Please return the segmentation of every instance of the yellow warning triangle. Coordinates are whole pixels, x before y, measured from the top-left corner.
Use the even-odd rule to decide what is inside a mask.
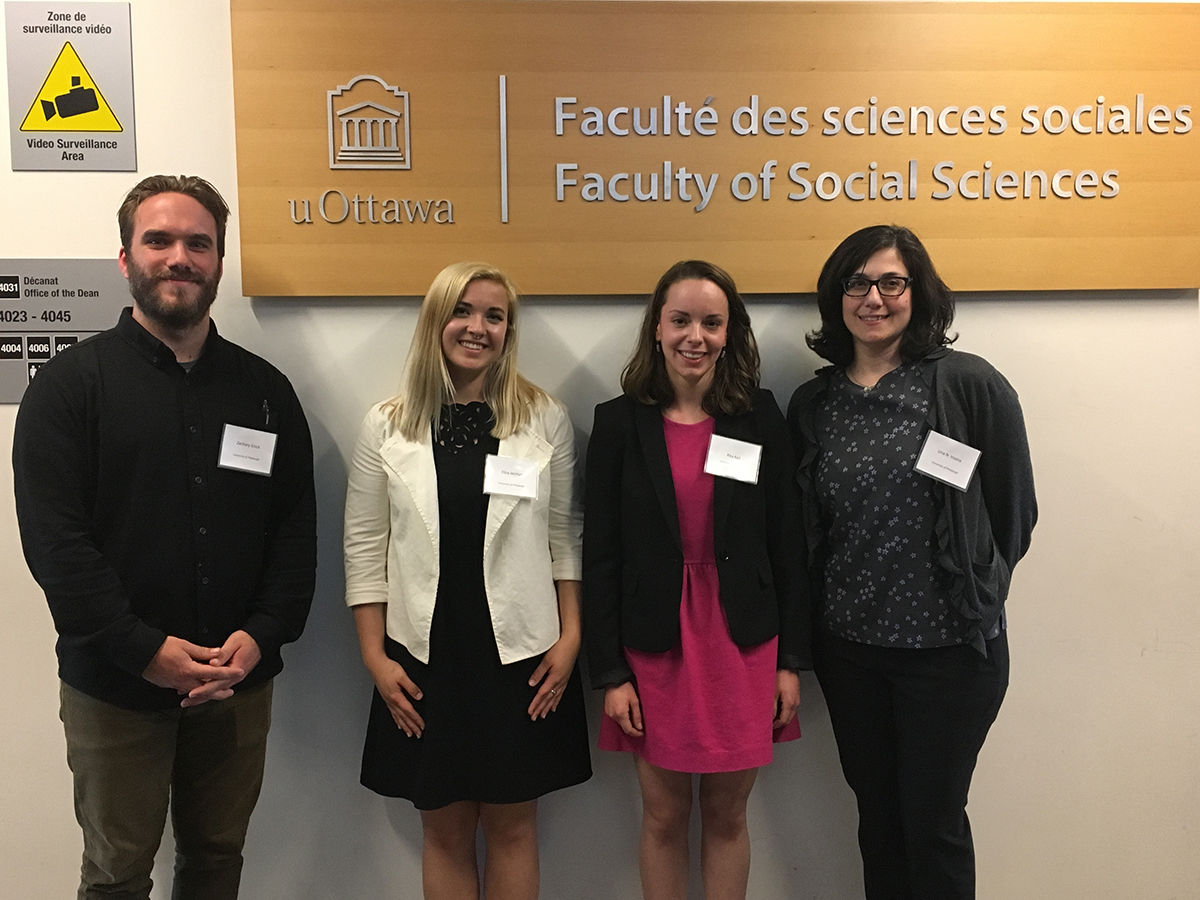
[[[122,132],[122,127],[83,64],[70,42],[66,42],[20,127],[21,132]]]

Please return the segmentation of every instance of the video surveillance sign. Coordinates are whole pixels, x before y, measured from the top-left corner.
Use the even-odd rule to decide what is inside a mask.
[[[129,4],[113,2],[61,3],[13,2],[5,2],[11,154],[13,171],[137,171]]]

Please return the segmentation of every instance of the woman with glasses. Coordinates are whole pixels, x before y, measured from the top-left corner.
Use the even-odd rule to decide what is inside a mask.
[[[1033,477],[1023,418],[1015,391],[1001,374],[980,357],[949,349],[954,300],[915,233],[901,226],[873,226],[852,234],[832,253],[817,280],[821,328],[807,337],[810,348],[832,363],[794,393],[787,416],[800,462],[806,537],[815,588],[814,666],[829,708],[845,778],[856,794],[867,900],[968,900],[975,896],[974,851],[965,807],[975,760],[1006,693],[1009,665],[1003,608],[1013,568],[1027,550],[1036,517]]]
[[[565,407],[520,375],[517,368],[518,298],[514,284],[499,270],[483,263],[456,263],[437,274],[421,307],[407,362],[404,391],[368,411],[351,463],[345,509],[346,600],[353,610],[364,664],[376,683],[362,761],[362,784],[381,795],[407,798],[421,811],[423,880],[426,898],[465,900],[486,897],[534,900],[539,893],[536,797],[586,780],[591,774],[581,680],[575,663],[580,644],[581,519],[573,493],[573,431]],[[476,833],[481,827],[487,852],[482,880],[476,868]]]
[[[589,665],[594,686],[606,690],[599,747],[634,754],[643,803],[639,860],[645,900],[685,900],[688,880],[688,828],[693,796],[693,774],[698,774],[703,884],[707,900],[734,900],[745,897],[751,856],[745,807],[759,767],[772,760],[773,742],[798,738],[799,668],[809,669],[809,621],[804,564],[794,549],[800,530],[794,459],[784,419],[771,393],[759,388],[759,355],[746,307],[730,275],[713,264],[696,260],[677,263],[662,276],[646,308],[636,345],[620,379],[624,394],[597,407],[587,457],[584,577]]]

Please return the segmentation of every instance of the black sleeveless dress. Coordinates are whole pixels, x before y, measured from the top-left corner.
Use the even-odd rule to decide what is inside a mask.
[[[541,655],[506,665],[500,663],[484,588],[483,545],[489,497],[482,492],[485,457],[498,451],[499,441],[490,434],[492,415],[485,403],[474,403],[443,408],[441,429],[433,447],[438,486],[440,557],[439,583],[431,628],[429,664],[422,664],[401,645],[387,637],[386,649],[424,693],[414,705],[426,724],[421,738],[410,738],[396,726],[378,690],[374,692],[362,761],[361,784],[382,795],[409,799],[419,809],[436,809],[463,800],[500,804],[526,801],[588,779],[591,771],[583,692],[578,666],[572,674],[556,712],[533,722],[526,711],[537,690],[527,684]]]

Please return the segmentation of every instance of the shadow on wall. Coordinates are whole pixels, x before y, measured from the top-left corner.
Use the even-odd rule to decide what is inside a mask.
[[[405,300],[373,303],[322,301],[319,321],[307,306],[254,300],[254,312],[271,338],[272,361],[289,374],[307,410],[316,453],[319,553],[317,593],[304,637],[284,650],[287,668],[278,681],[266,781],[248,838],[243,894],[263,900],[318,900],[420,895],[420,817],[408,802],[377,797],[357,782],[372,685],[361,664],[352,616],[344,606],[341,543],[347,460],[368,405],[395,392],[419,304]],[[822,697],[813,676],[802,677],[801,741],[777,748],[775,762],[763,770],[749,806],[752,847],[751,896],[850,900],[861,895],[853,799],[842,778]],[[630,757],[593,750],[594,778],[583,785],[549,795],[540,801],[539,827],[542,862],[542,897],[580,900],[627,900],[641,895],[636,861],[641,802]],[[570,407],[582,460],[593,406],[618,392],[617,377],[634,339],[642,300],[619,312],[538,300],[523,307],[522,370]],[[779,363],[783,379],[807,377],[799,312],[793,303],[754,307],[755,325],[763,331],[763,359]],[[576,347],[563,339],[562,316],[593,319],[588,341]],[[693,895],[700,896],[697,814],[693,814]],[[593,745],[601,712],[600,693],[587,697]]]

